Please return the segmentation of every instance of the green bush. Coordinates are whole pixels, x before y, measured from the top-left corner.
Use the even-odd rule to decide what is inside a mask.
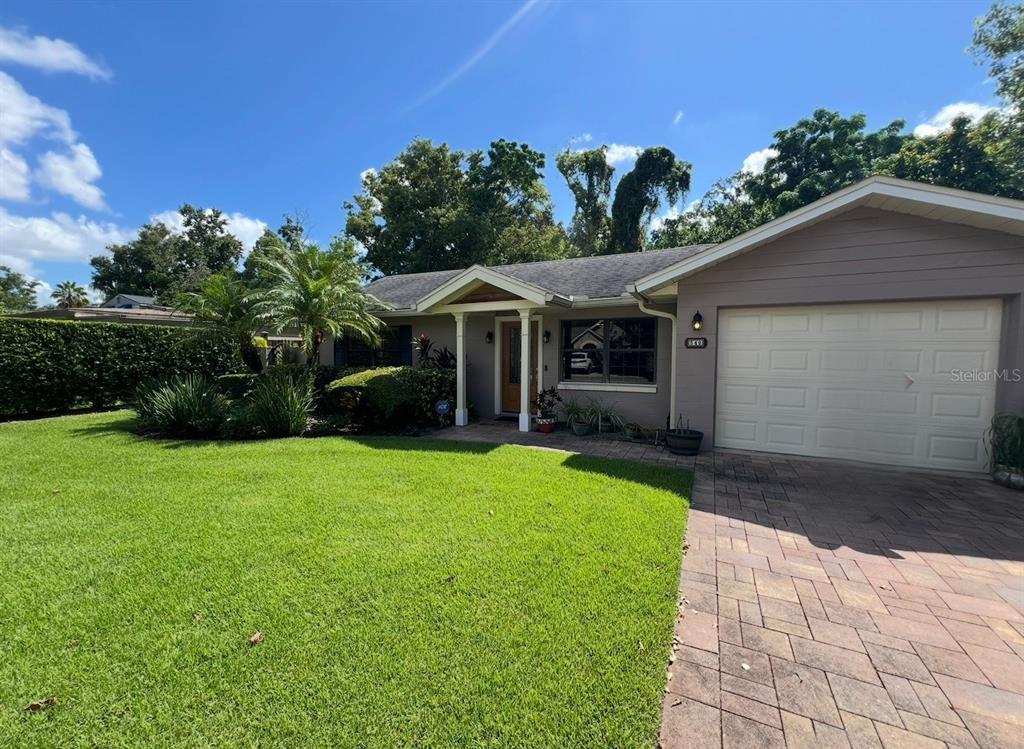
[[[306,427],[307,420],[313,409],[313,372],[293,372],[281,367],[281,371],[267,370],[257,378],[253,390],[244,403],[245,414],[241,420],[243,428],[252,432],[249,436],[280,437],[300,435]]]
[[[250,393],[255,385],[258,375],[251,373],[233,373],[222,375],[217,378],[217,383],[222,392],[229,398],[233,400],[237,400],[241,399]]]
[[[438,400],[448,400],[454,407],[455,393],[455,371],[408,367],[383,367],[359,372],[336,380],[327,386],[324,399],[325,407],[330,412],[349,415],[368,426],[387,427],[434,424],[442,425],[450,419],[437,417],[435,407]]]
[[[228,402],[215,385],[201,375],[188,374],[163,380],[156,380],[144,384],[137,389],[135,396],[135,407],[141,423],[147,427],[159,430],[164,435],[178,437],[212,437],[220,432],[228,410]]]
[[[104,406],[130,400],[140,382],[194,372],[212,378],[241,368],[235,344],[220,332],[204,328],[28,319],[0,317],[0,416],[39,414],[61,412],[84,406]]]

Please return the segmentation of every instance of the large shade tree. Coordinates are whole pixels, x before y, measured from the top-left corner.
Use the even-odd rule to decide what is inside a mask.
[[[33,280],[5,265],[0,265],[0,313],[9,312],[18,312],[36,309],[36,291],[40,284],[38,281]]]
[[[178,293],[200,289],[208,276],[214,273],[233,272],[244,250],[241,241],[227,230],[227,219],[218,209],[206,209],[184,204],[179,210],[181,221],[180,231],[157,221],[144,225],[135,239],[126,243],[108,245],[106,254],[93,257],[90,261],[93,270],[92,285],[108,296],[124,293],[154,296],[164,301],[173,301]]]
[[[361,282],[363,270],[357,260],[351,240],[335,240],[326,251],[314,243],[308,243],[300,249],[281,251],[260,261],[269,280],[268,287],[259,295],[258,312],[279,330],[294,326],[301,331],[304,352],[310,365],[317,365],[320,346],[328,334],[336,338],[353,336],[373,345],[380,345],[379,332],[383,324],[372,312],[374,301],[365,292]]]
[[[526,248],[516,253],[519,260],[542,259],[569,251],[561,228],[555,229],[550,197],[541,179],[546,157],[526,145],[501,139],[492,143],[485,155],[482,151],[462,152],[418,138],[393,160],[378,171],[368,171],[363,177],[362,192],[344,205],[347,211],[346,232],[366,249],[365,262],[375,271],[385,275],[461,268],[477,263],[490,264],[507,261],[512,238],[530,229],[539,257]]]

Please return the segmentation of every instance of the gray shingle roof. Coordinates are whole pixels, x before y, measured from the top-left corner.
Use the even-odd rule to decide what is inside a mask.
[[[639,278],[663,269],[683,259],[704,251],[714,245],[694,245],[685,247],[634,253],[585,257],[497,266],[491,269],[556,294],[574,299],[618,297],[626,293],[626,286]],[[375,297],[396,309],[413,309],[418,300],[454,277],[462,273],[464,269],[391,276],[379,278],[368,285],[367,291]]]

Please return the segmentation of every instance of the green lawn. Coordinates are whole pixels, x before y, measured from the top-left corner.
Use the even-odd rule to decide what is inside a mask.
[[[308,745],[346,747],[653,747],[671,637],[690,475],[671,469],[510,446],[470,445],[415,438],[328,438],[239,443],[160,442],[134,437],[132,416],[121,412],[0,425],[0,747]],[[57,703],[42,711],[25,710],[30,703],[53,696]],[[264,642],[252,648],[248,640],[258,629]]]

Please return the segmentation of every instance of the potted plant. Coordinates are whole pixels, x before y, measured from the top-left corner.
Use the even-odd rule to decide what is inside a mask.
[[[623,431],[627,439],[631,441],[638,442],[644,441],[646,438],[646,433],[643,427],[639,424],[634,422],[624,424]]]
[[[689,428],[689,422],[687,418],[684,428],[682,413],[677,417],[676,428],[666,430],[665,435],[666,445],[672,454],[692,456],[698,454],[703,436],[703,432]]]
[[[994,417],[986,434],[986,446],[991,462],[993,479],[999,484],[1024,491],[1024,417],[1010,414],[999,414]]]
[[[549,433],[554,431],[556,422],[556,413],[557,405],[562,402],[556,387],[553,386],[542,390],[538,394],[535,403],[537,410],[537,416],[535,420],[539,431],[543,433]]]
[[[623,427],[624,421],[613,405],[609,405],[603,404],[595,400],[591,400],[589,408],[591,416],[591,424],[597,428],[598,433],[617,431]]]
[[[576,436],[585,436],[591,433],[593,426],[593,414],[590,407],[579,403],[575,401],[565,401],[562,407],[565,414],[567,423],[569,427]]]

